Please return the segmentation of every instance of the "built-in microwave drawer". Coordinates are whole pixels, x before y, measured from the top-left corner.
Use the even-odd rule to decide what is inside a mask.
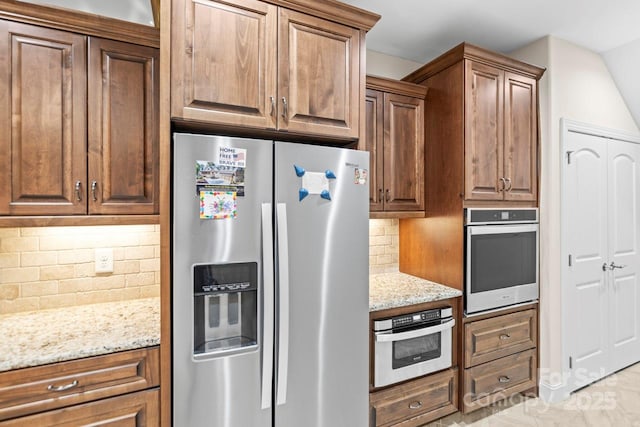
[[[55,409],[99,399],[154,387],[159,385],[159,347],[151,347],[41,366],[16,370],[0,373],[0,421],[38,412]]]
[[[512,355],[464,370],[464,386],[465,394],[462,402],[466,411],[475,407],[484,406],[516,393],[528,390],[536,386],[536,349]]]
[[[536,347],[537,335],[536,309],[532,309],[472,322],[465,324],[465,368],[467,368]]]
[[[458,372],[457,368],[451,368],[444,371],[394,386],[370,395],[371,415],[371,425],[377,427],[385,427],[399,425],[419,426],[457,411],[457,384]]]

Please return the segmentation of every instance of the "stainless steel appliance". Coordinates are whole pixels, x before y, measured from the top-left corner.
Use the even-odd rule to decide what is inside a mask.
[[[368,366],[363,361],[368,359],[368,153],[352,150],[260,140],[175,133],[173,146],[172,291],[173,373],[173,425],[183,427],[300,427],[365,427],[368,423]]]
[[[452,316],[452,307],[443,308],[428,310],[374,321],[374,387],[380,387],[417,377],[450,367],[452,363],[452,329],[456,323]]]
[[[510,208],[506,209],[484,208],[470,208],[465,211],[466,243],[465,266],[465,313],[470,314],[534,300],[538,298],[539,237],[538,210],[534,208]]]

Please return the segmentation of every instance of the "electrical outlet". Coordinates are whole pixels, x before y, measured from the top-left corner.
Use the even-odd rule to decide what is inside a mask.
[[[95,273],[113,273],[113,248],[100,248],[95,250]]]

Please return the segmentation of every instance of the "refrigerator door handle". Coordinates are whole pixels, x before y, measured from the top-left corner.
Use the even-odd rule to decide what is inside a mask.
[[[262,220],[262,254],[263,276],[263,334],[262,357],[262,372],[261,409],[267,409],[271,407],[272,395],[273,360],[274,340],[274,268],[273,245],[272,203],[262,203],[261,222]]]
[[[278,313],[279,324],[278,337],[278,350],[277,355],[278,359],[277,370],[276,399],[276,404],[279,405],[286,403],[288,370],[289,325],[289,271],[288,248],[287,218],[286,207],[286,203],[278,203],[276,211],[277,226],[278,292],[279,296]]]

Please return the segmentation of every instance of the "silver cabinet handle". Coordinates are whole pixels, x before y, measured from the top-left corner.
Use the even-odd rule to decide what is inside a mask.
[[[384,201],[389,202],[391,201],[390,190],[388,189],[386,189],[386,200]]]
[[[420,401],[414,401],[409,404],[409,408],[412,409],[417,409],[421,407],[422,407],[423,403]]]
[[[500,376],[499,378],[499,382],[502,383],[507,383],[511,381],[510,377],[506,376]]]
[[[273,116],[274,116],[275,112],[276,104],[275,98],[272,96],[270,96],[270,100],[271,106],[270,115]]]
[[[609,268],[609,267],[606,262],[604,263],[603,263],[602,267],[602,271],[606,272]]]
[[[508,334],[501,334],[499,337],[500,340],[506,340],[512,337]]]
[[[59,386],[56,386],[52,384],[48,385],[47,389],[48,391],[59,392],[65,391],[75,387],[79,384],[78,380],[74,380],[74,381],[68,384],[63,385]]]
[[[443,323],[429,327],[416,329],[404,332],[395,333],[383,332],[374,332],[374,338],[376,342],[393,342],[430,335],[450,329],[455,326],[455,319],[451,319]]]
[[[506,179],[503,177],[499,178],[499,179],[502,184],[502,187],[498,190],[503,192],[506,191]]]
[[[613,262],[611,262],[609,267],[611,271],[612,270],[617,269],[622,269],[626,267],[626,265],[617,265]]]
[[[97,183],[94,179],[91,184],[91,189],[92,199],[93,201],[97,201],[96,189],[97,187]]]
[[[75,186],[75,190],[77,201],[82,201],[81,186],[81,181],[76,181]]]
[[[506,178],[505,180],[507,184],[508,182],[508,187],[504,190],[507,191],[511,191],[512,189],[512,182],[510,178]]]
[[[286,120],[287,118],[288,110],[288,106],[287,101],[285,97],[282,97],[283,110],[282,113],[282,118]]]
[[[382,202],[383,200],[384,195],[383,193],[383,189],[381,188],[378,190],[379,194],[379,201]]]

